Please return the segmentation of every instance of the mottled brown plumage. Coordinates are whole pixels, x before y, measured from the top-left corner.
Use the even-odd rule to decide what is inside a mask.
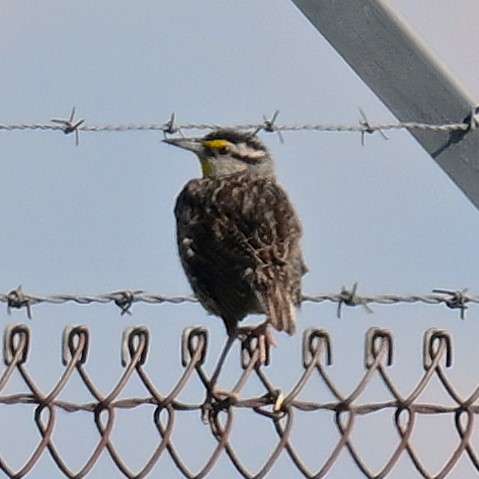
[[[285,192],[274,179],[260,177],[246,173],[237,173],[225,177],[196,179],[188,182],[178,197],[175,210],[179,252],[183,267],[195,293],[207,311],[222,318],[230,335],[234,332],[238,322],[251,313],[266,313],[268,319],[277,330],[293,334],[295,330],[295,318],[293,305],[299,305],[301,298],[301,277],[304,271],[300,248],[301,226]]]
[[[276,181],[272,159],[268,151],[258,138],[248,133],[225,129],[212,132],[202,139],[175,139],[168,142],[195,152],[201,160],[204,177],[187,182],[177,199],[175,210],[179,253],[184,270],[194,292],[207,311],[222,318],[229,336],[234,336],[239,321],[250,313],[265,313],[268,321],[278,330],[293,334],[296,328],[294,306],[299,306],[301,299],[301,277],[306,271],[300,247],[301,225],[284,189]]]

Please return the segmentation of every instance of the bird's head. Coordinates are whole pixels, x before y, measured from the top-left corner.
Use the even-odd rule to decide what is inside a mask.
[[[203,174],[203,177],[219,177],[242,172],[246,172],[261,176],[274,177],[274,166],[272,158],[268,150],[254,133],[238,130],[225,128],[216,130],[200,138],[179,138],[165,139],[164,142],[191,151],[197,155],[200,161]]]

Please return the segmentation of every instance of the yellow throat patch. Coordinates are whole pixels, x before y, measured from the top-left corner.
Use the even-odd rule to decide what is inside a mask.
[[[208,177],[212,175],[213,169],[210,162],[207,158],[201,158],[200,160],[203,177]]]

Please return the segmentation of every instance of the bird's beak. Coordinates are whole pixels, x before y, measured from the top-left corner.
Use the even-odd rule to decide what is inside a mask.
[[[200,155],[204,150],[201,138],[169,138],[162,141],[165,143],[179,147],[190,151],[198,155]]]

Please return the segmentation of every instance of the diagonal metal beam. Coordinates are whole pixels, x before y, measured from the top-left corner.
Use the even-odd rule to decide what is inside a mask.
[[[437,124],[463,122],[477,104],[425,45],[421,39],[384,0],[293,0],[294,3],[361,78],[400,121],[411,121]],[[415,130],[410,132],[424,148],[475,205],[479,209],[479,133],[477,128],[464,133],[453,133]]]

